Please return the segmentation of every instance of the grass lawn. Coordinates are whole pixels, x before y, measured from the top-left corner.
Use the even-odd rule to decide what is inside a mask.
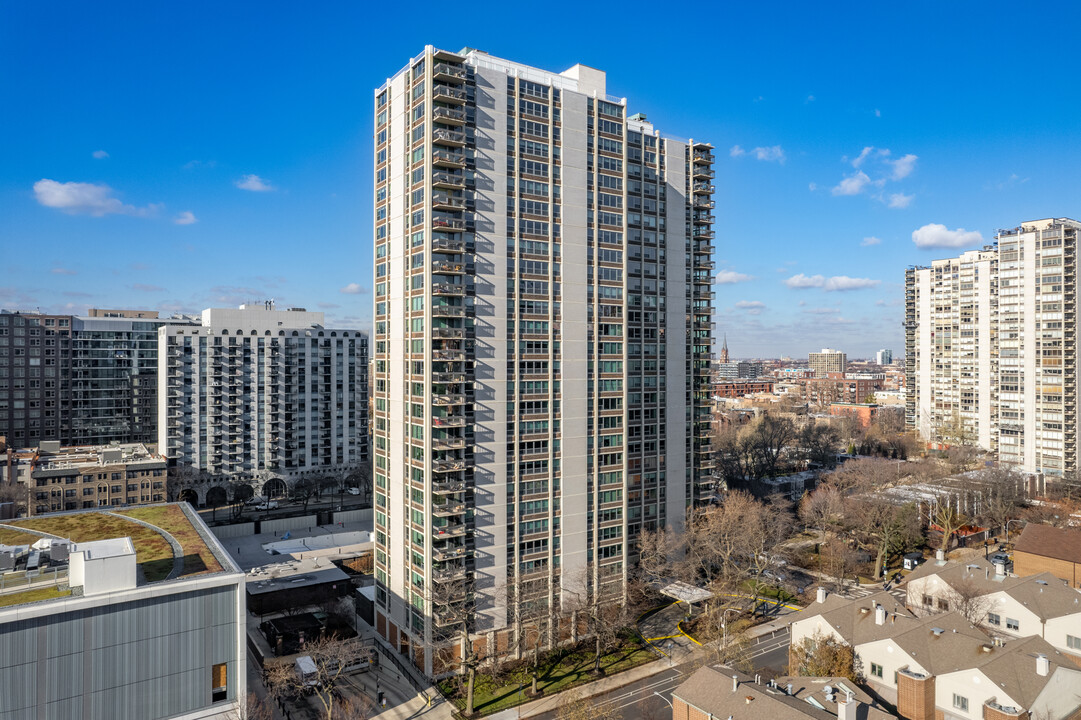
[[[31,545],[41,538],[39,536],[28,533],[21,532],[5,527],[0,527],[0,544],[11,545]]]
[[[205,573],[220,572],[223,568],[177,504],[147,507],[123,511],[119,513],[150,523],[169,533],[182,546],[184,557],[184,567],[181,575],[191,575]]]
[[[757,585],[757,593],[760,598],[775,600],[787,604],[798,604],[799,596],[791,593],[781,588],[763,582]],[[747,581],[744,586],[745,590],[752,595],[755,593],[755,585],[754,581]]]
[[[65,588],[61,589],[54,586],[19,592],[0,595],[0,607],[6,607],[16,605],[53,599],[70,595],[70,590]]]
[[[547,696],[598,679],[589,673],[593,667],[593,653],[585,641],[581,649],[552,654],[542,663],[538,686]],[[477,714],[486,715],[519,705],[519,687],[522,686],[521,701],[528,702],[534,698],[527,696],[531,683],[528,661],[507,675],[498,686],[488,674],[479,669],[476,677],[474,706]],[[602,657],[601,666],[608,676],[655,659],[653,653],[633,637],[626,637],[619,649]],[[461,697],[457,696],[458,684],[456,679],[440,681],[440,690],[461,710],[464,706],[464,689]]]
[[[136,549],[137,561],[142,568],[147,582],[163,580],[172,569],[173,557],[171,545],[160,534],[155,531],[124,519],[100,513],[79,513],[69,515],[34,518],[16,521],[11,524],[37,530],[69,539],[77,543],[130,536]]]

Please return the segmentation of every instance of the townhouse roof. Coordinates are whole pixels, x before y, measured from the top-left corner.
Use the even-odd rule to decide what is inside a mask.
[[[1014,551],[1027,553],[1075,563],[1081,563],[1081,530],[1068,528],[1057,528],[1047,525],[1035,523],[1028,523],[1023,530],[1020,537],[1014,545]]]
[[[701,668],[673,691],[673,696],[715,717],[730,717],[735,720],[836,720],[836,714],[818,707],[793,695],[788,695],[782,687],[773,688],[768,685],[755,683],[751,679],[735,670],[725,666],[707,666]],[[733,687],[733,676],[739,679]]]
[[[1075,680],[1069,684],[1076,688],[1081,682],[1081,670],[1045,640],[1037,636],[1031,636],[1008,643],[996,653],[992,653],[988,661],[979,667],[980,671],[1006,694],[1025,708],[1031,708],[1058,670],[1074,674]],[[1049,666],[1046,676],[1037,673],[1037,658],[1040,654],[1048,658]]]
[[[792,616],[792,623],[820,617],[853,646],[886,638],[896,635],[899,631],[918,625],[920,621],[888,592],[880,591],[869,596],[855,600],[832,594],[828,595],[824,602],[815,602]],[[885,623],[877,624],[876,609],[880,605],[885,612]]]

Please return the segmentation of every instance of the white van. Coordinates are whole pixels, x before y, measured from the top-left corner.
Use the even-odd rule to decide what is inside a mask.
[[[320,683],[318,677],[318,669],[313,660],[310,656],[301,656],[295,659],[295,669],[298,677],[305,689],[305,692],[310,692],[319,687]]]

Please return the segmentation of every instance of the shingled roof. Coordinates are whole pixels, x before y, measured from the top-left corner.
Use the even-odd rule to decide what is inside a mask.
[[[1014,546],[1014,552],[1023,552],[1075,563],[1081,563],[1081,530],[1058,528],[1036,523],[1028,523]]]

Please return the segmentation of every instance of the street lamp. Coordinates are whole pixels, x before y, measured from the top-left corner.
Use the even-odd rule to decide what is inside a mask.
[[[666,698],[658,692],[654,690],[653,694],[661,699],[669,705],[669,707],[674,709],[673,704]]]
[[[1027,522],[1022,519],[1011,519],[1007,520],[1006,527],[1006,541],[1009,542],[1009,527],[1011,523],[1016,522]]]
[[[723,637],[723,643],[722,645],[723,649],[727,649],[727,614],[730,612],[734,612],[738,614],[741,610],[734,608],[728,608],[723,611],[722,621]]]

